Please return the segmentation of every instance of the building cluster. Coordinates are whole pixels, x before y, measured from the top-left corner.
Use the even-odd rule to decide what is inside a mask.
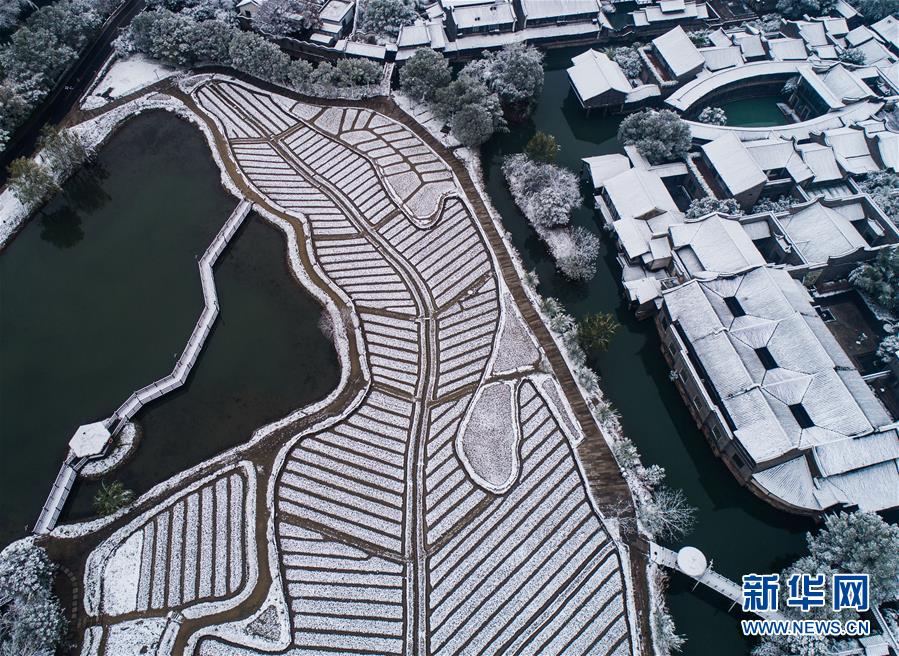
[[[388,41],[375,35],[364,34],[353,24],[357,8],[355,0],[324,0],[320,16],[321,26],[307,33],[294,35],[305,43],[333,52],[385,61],[408,59],[418,48],[426,47],[450,54],[480,51],[522,41],[591,40],[604,29],[611,30],[611,25],[602,10],[600,0],[437,0],[422,9],[414,24],[401,27],[395,41]],[[240,0],[237,7],[241,18],[251,21],[266,0]]]
[[[583,171],[594,187],[598,215],[616,240],[625,294],[638,317],[654,317],[675,382],[699,427],[735,475],[776,506],[810,514],[840,505],[880,510],[899,506],[899,355],[885,365],[873,352],[890,329],[890,320],[853,291],[847,281],[850,271],[899,243],[898,228],[857,184],[857,178],[879,171],[899,172],[899,133],[895,132],[896,70],[895,18],[882,21],[863,33],[840,18],[783,23],[781,36],[772,38],[746,30],[711,33],[712,48],[698,48],[679,26],[656,39],[641,53],[660,74],[651,83],[625,79],[607,56],[591,51],[575,57],[569,75],[574,91],[585,107],[626,106],[639,89],[653,88],[645,97],[665,97],[667,107],[693,117],[715,97],[746,97],[770,84],[789,88],[784,97],[785,124],[760,129],[688,122],[695,147],[683,160],[654,166],[631,145],[621,154],[585,158]],[[862,34],[876,65],[852,66],[830,57]],[[692,200],[706,198],[735,200],[742,213],[686,214]]]
[[[792,78],[799,87],[792,95],[785,97],[782,110],[795,121],[842,109],[865,99],[899,95],[899,20],[890,16],[869,27],[862,25],[851,30],[845,18],[826,18],[798,21],[782,21],[777,34],[767,34],[753,26],[691,34],[678,25],[636,50],[643,65],[639,76],[629,79],[619,64],[605,54],[592,50],[573,58],[568,73],[572,88],[583,107],[589,111],[622,112],[658,103],[661,97],[674,108],[688,115],[695,114],[710,102],[725,95],[732,99],[735,91],[744,97],[779,90]],[[841,64],[841,58],[849,51],[864,60],[864,64]]]

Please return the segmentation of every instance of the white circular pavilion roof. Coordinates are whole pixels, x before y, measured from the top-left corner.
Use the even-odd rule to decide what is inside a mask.
[[[692,577],[698,577],[705,573],[708,566],[707,560],[703,553],[697,548],[690,546],[685,546],[678,551],[677,558],[677,567],[684,573]]]

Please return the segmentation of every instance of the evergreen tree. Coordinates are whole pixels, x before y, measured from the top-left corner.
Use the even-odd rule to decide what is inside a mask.
[[[553,136],[543,132],[538,131],[528,142],[525,148],[525,152],[533,161],[550,164],[554,162],[559,149],[556,140]]]
[[[413,98],[422,101],[431,101],[438,90],[450,84],[452,75],[449,64],[443,55],[429,48],[419,48],[405,63],[400,70],[399,75],[400,85],[404,92]]]
[[[619,125],[618,141],[625,145],[635,145],[640,153],[654,164],[677,160],[683,158],[691,147],[691,135],[689,126],[674,112],[669,110],[644,110],[644,111],[627,115]]]

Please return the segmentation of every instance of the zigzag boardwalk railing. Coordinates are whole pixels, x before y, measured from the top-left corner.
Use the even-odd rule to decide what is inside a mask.
[[[253,203],[245,199],[240,202],[200,259],[199,266],[204,302],[204,308],[182,353],[178,359],[172,373],[134,392],[104,423],[113,436],[147,403],[183,385],[196,362],[220,310],[214,281],[213,268],[216,262],[253,207]],[[86,459],[76,459],[70,454],[60,469],[33,530],[37,534],[48,533],[54,528],[78,474]]]

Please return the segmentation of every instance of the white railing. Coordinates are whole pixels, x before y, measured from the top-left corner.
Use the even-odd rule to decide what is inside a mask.
[[[252,203],[244,199],[237,207],[209,246],[199,262],[201,282],[205,305],[185,348],[178,359],[172,373],[134,392],[115,412],[112,417],[113,433],[128,421],[142,406],[183,385],[197,360],[205,342],[219,313],[219,304],[213,276],[213,266],[252,208]]]

